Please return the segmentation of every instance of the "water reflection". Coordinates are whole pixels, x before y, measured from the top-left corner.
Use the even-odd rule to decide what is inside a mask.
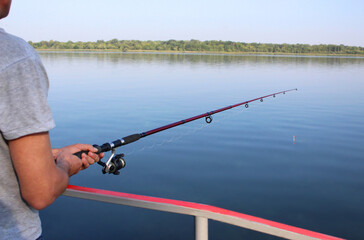
[[[192,54],[184,54],[144,53],[112,53],[90,52],[40,52],[43,59],[49,61],[58,61],[62,57],[71,62],[82,60],[89,60],[96,61],[99,63],[112,63],[116,64],[123,63],[167,63],[173,65],[177,64],[184,65],[188,64],[192,65],[201,64],[213,65],[214,66],[223,64],[224,65],[241,65],[245,64],[264,65],[321,65],[335,67],[341,67],[347,65],[354,66],[352,65],[363,66],[364,64],[364,57],[345,57],[339,56],[335,57],[317,56],[294,56],[288,55],[284,56],[262,55],[232,55]]]

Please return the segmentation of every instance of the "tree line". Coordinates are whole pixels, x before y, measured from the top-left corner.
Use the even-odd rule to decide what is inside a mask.
[[[281,53],[288,54],[364,54],[364,47],[327,44],[314,45],[304,44],[283,44],[261,43],[251,43],[227,41],[218,41],[214,40],[210,41],[188,40],[149,41],[129,40],[123,40],[113,39],[108,41],[100,40],[93,42],[75,42],[71,41],[65,42],[54,41],[28,42],[36,49],[67,50],[110,50],[126,52],[129,51],[166,51],[189,52],[210,52],[233,53],[270,53],[277,54]]]

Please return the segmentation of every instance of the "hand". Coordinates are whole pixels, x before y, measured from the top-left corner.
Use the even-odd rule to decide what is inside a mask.
[[[98,151],[99,150],[93,147],[92,146],[92,151],[89,150],[88,154],[83,153],[81,156],[82,166],[80,170],[83,170],[87,168],[91,165],[98,161],[104,157],[104,153],[97,154],[93,153]]]
[[[81,170],[88,168],[90,164],[91,165],[100,160],[104,155],[105,153],[95,154],[98,150],[92,146],[87,144],[75,144],[59,149],[52,149],[52,154],[58,165],[62,166],[62,167],[67,169],[69,177],[77,173]],[[81,159],[72,154],[80,151],[89,151],[88,155],[84,153],[81,155]]]

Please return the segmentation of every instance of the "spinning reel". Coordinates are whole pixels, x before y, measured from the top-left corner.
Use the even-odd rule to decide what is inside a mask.
[[[108,160],[105,163],[100,160],[98,163],[99,165],[103,166],[102,173],[104,174],[108,173],[109,174],[119,175],[120,173],[120,171],[118,171],[126,166],[126,163],[123,157],[124,157],[124,154],[119,154],[115,155],[115,148],[113,148],[112,151],[112,153]]]

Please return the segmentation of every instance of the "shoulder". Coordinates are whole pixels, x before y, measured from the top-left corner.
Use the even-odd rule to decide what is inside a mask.
[[[1,54],[0,61],[0,71],[5,69],[13,64],[26,59],[28,58],[39,59],[39,57],[37,53],[33,47],[24,40],[16,36],[7,33],[3,31],[0,31],[0,50]]]

